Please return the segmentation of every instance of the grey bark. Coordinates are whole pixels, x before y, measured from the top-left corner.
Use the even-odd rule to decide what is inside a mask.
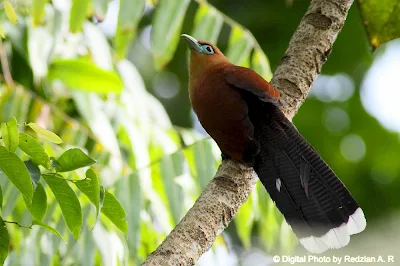
[[[194,265],[201,255],[211,247],[217,237],[228,225],[241,205],[246,201],[258,179],[253,169],[232,161],[224,161],[219,168],[216,175],[182,220],[160,245],[147,259],[142,265]],[[323,65],[332,50],[332,46],[346,19],[348,11],[354,0],[312,0],[308,9],[291,39],[289,45],[270,83],[280,92],[287,105],[282,109],[288,119],[292,119],[301,105],[305,100],[312,84],[320,72]]]

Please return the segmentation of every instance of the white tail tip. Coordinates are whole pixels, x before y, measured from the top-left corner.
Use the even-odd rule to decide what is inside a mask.
[[[329,249],[337,249],[341,248],[345,246],[349,243],[350,239],[350,235],[356,234],[362,232],[366,227],[366,220],[363,212],[361,208],[358,208],[349,218],[348,222],[342,224],[338,227],[330,230],[322,236],[318,237],[311,236],[299,239],[300,243],[310,252],[315,253],[321,253]]]

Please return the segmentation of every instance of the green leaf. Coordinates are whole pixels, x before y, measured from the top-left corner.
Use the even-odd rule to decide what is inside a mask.
[[[5,223],[1,217],[0,218],[0,265],[3,265],[6,258],[7,258],[9,251],[9,236]]]
[[[121,80],[117,74],[113,71],[104,70],[91,63],[81,60],[59,60],[52,63],[49,68],[48,78],[51,80],[59,80],[65,83],[69,88],[100,93],[110,93],[108,92],[119,93],[122,91],[123,85]]]
[[[32,201],[33,193],[33,188],[29,173],[25,165],[18,156],[13,153],[8,152],[4,147],[0,146],[0,168],[4,173],[21,193],[26,199],[29,203]]]
[[[202,191],[206,187],[215,174],[216,170],[215,161],[212,151],[212,148],[210,142],[206,140],[197,142],[193,147],[193,150],[195,162],[195,166],[197,174],[197,179]]]
[[[70,32],[75,33],[81,30],[84,22],[86,20],[87,14],[88,9],[90,1],[88,0],[72,0],[72,5],[71,9],[69,25],[70,27]]]
[[[1,185],[0,188],[0,217],[2,213],[3,199],[3,195]]]
[[[127,53],[127,49],[132,39],[135,37],[138,23],[143,13],[145,5],[146,0],[119,0],[120,11],[119,11],[117,28],[114,41],[115,43],[115,48],[117,53],[120,58],[124,58]]]
[[[4,39],[5,37],[5,35],[1,24],[0,27],[0,37]]]
[[[4,3],[4,7],[7,18],[14,24],[16,24],[18,20],[14,9],[11,4],[8,0],[5,0]]]
[[[5,146],[7,150],[11,152],[15,152],[15,151],[18,146],[19,141],[18,134],[19,133],[17,125],[17,120],[13,117],[6,123],[1,123],[1,133],[3,140]]]
[[[47,196],[45,191],[41,183],[38,183],[35,190],[32,201],[32,203],[28,208],[30,212],[34,218],[40,221],[42,220],[47,210]]]
[[[92,169],[88,169],[86,172],[86,178],[83,180],[76,181],[75,184],[82,193],[84,193],[95,206],[96,208],[96,219],[97,221],[99,215],[100,209],[100,185],[98,177]]]
[[[126,214],[122,206],[114,196],[106,190],[105,189],[105,194],[103,206],[102,205],[101,212],[107,217],[108,217],[111,222],[120,229],[123,233],[127,233],[128,229],[128,225],[126,219]]]
[[[32,225],[36,225],[40,226],[44,228],[48,231],[58,236],[66,243],[66,242],[60,233],[61,232],[59,232],[55,229],[47,224],[37,220],[33,220],[32,223]]]
[[[74,192],[68,184],[66,180],[62,179],[62,176],[58,175],[43,174],[42,176],[45,180],[54,194],[57,201],[60,207],[64,218],[69,229],[73,235],[76,241],[79,237],[82,225],[82,211],[81,206],[77,197]]]
[[[68,150],[61,155],[57,160],[58,164],[57,163],[56,168],[57,172],[65,172],[70,171],[87,166],[91,165],[95,163],[95,161],[84,153],[84,152],[77,148],[73,148]]]
[[[108,8],[109,2],[112,0],[93,0],[93,6],[96,17],[101,21],[103,20],[106,14]]]
[[[33,0],[32,3],[32,12],[33,22],[34,26],[37,26],[41,24],[43,16],[45,12],[45,6],[48,1],[49,0]]]
[[[253,45],[249,32],[237,26],[233,26],[228,45],[228,49],[226,53],[227,58],[234,64],[238,65],[245,66],[246,58],[247,60],[249,56]]]
[[[200,4],[200,6],[196,12],[196,15],[194,21],[194,29],[191,35],[197,39],[209,41],[216,44],[218,37],[223,25],[223,18],[221,14],[213,7],[206,4]]]
[[[24,162],[26,167],[27,168],[30,175],[32,181],[36,184],[39,182],[41,174],[41,172],[38,166],[31,161],[29,160]]]
[[[360,8],[361,16],[367,31],[369,40],[373,48],[376,48],[384,43],[389,41],[400,37],[400,2],[391,0],[359,0],[359,4]]]
[[[41,127],[35,123],[30,123],[26,125],[28,126],[37,133],[47,140],[52,142],[56,144],[60,144],[63,143],[63,142],[59,136],[58,136],[54,133],[48,130]]]
[[[167,194],[168,202],[170,207],[171,213],[175,223],[178,224],[182,217],[184,205],[184,197],[182,188],[175,180],[175,178],[183,174],[184,154],[179,152],[169,156],[163,158],[160,163],[160,170],[164,186],[165,192]]]
[[[270,81],[272,77],[272,74],[269,62],[263,51],[258,48],[257,47],[254,51],[252,58],[252,69],[255,71],[266,80]]]
[[[190,0],[160,0],[154,15],[152,32],[151,45],[156,67],[159,71],[161,69],[171,60],[180,40],[180,35],[184,17]]]
[[[248,199],[239,209],[234,218],[238,236],[243,244],[243,246],[247,249],[251,247],[251,234],[254,218],[252,210],[252,202],[253,194],[251,194]]]
[[[50,161],[49,157],[42,146],[40,144],[36,139],[31,136],[24,133],[19,133],[19,148],[27,154],[35,164],[44,166],[46,169],[50,169]]]

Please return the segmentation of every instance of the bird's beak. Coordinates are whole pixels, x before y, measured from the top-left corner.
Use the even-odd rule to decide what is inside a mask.
[[[203,51],[200,44],[199,43],[196,39],[191,36],[186,34],[182,34],[183,39],[187,42],[188,45],[191,50],[194,50],[199,53],[202,53]]]

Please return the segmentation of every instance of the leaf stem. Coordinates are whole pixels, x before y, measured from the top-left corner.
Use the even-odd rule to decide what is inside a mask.
[[[18,226],[19,228],[23,228],[32,229],[32,225],[28,226],[24,226],[18,223],[19,222],[11,221],[3,220],[5,223],[14,224]]]
[[[5,51],[3,43],[2,38],[0,38],[0,60],[2,67],[2,69],[6,83],[7,84],[9,88],[14,88],[15,85],[11,74],[8,62],[7,55]]]

